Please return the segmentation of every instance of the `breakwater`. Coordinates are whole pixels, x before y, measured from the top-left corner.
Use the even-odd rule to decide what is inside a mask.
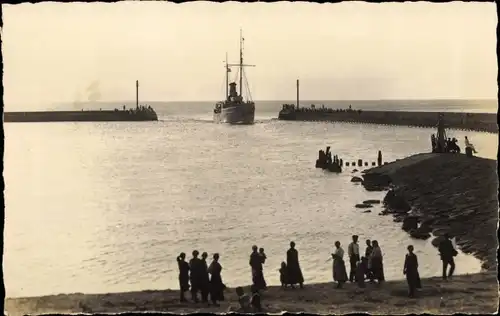
[[[403,229],[409,232],[412,237],[420,239],[428,239],[431,234],[438,237],[432,241],[436,247],[440,238],[445,232],[456,238],[457,244],[464,253],[472,254],[483,261],[483,269],[497,271],[496,253],[498,245],[497,233],[498,213],[498,180],[496,171],[497,161],[475,157],[468,157],[463,154],[419,154],[368,170],[363,174],[363,184],[368,190],[393,188],[387,193],[384,203],[386,210],[379,215],[393,214],[395,221],[403,223]]]
[[[127,110],[105,110],[101,111],[47,111],[25,112],[4,112],[4,122],[84,122],[107,121],[157,121],[158,119],[157,114],[152,110],[133,111]]]
[[[301,108],[297,109],[291,108],[285,108],[280,111],[278,119],[282,120],[299,121],[319,121],[338,122],[355,123],[376,124],[406,126],[425,127],[435,127],[440,113],[444,115],[445,127],[453,129],[460,129],[494,133],[498,133],[497,114],[489,113],[430,112],[406,111],[374,111],[352,110],[315,109],[307,108]]]

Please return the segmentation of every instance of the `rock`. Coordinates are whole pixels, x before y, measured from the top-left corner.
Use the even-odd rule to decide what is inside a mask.
[[[366,210],[364,211],[362,212],[364,213],[371,213],[371,210]]]
[[[422,222],[422,223],[418,228],[419,231],[423,233],[430,233],[432,230],[431,225],[430,227],[429,221],[425,221],[427,222]]]
[[[351,179],[351,182],[360,183],[364,182],[363,181],[363,179],[359,177],[355,176]]]
[[[370,187],[374,192],[374,188],[377,188],[382,190],[388,188],[392,182],[392,179],[388,176],[384,174],[370,173],[364,173],[363,176],[363,183],[367,188]]]
[[[418,230],[419,229],[410,231],[410,235],[412,238],[425,240],[431,237],[432,236],[428,233],[418,231]]]
[[[362,202],[365,204],[380,204],[381,202],[380,200],[372,199],[370,200],[366,200]]]
[[[356,204],[355,207],[358,208],[370,208],[373,206],[369,204]]]
[[[443,236],[439,236],[435,238],[431,241],[431,244],[435,247],[439,247],[439,245],[444,239],[444,237]]]
[[[418,226],[418,217],[414,216],[406,216],[403,220],[403,224],[402,229],[405,231],[409,232],[413,230],[417,230]]]

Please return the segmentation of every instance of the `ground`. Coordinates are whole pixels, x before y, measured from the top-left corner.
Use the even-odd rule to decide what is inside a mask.
[[[411,299],[407,297],[407,286],[404,280],[387,282],[380,287],[369,283],[365,289],[358,288],[356,284],[346,284],[344,289],[335,289],[333,283],[316,284],[306,285],[305,289],[285,290],[278,287],[270,287],[263,295],[262,299],[267,313],[278,313],[282,311],[328,314],[340,314],[356,312],[366,312],[372,314],[396,314],[419,313],[441,314],[464,313],[493,313],[497,311],[499,294],[496,273],[485,273],[457,276],[451,281],[443,281],[439,278],[422,279],[423,287],[416,298]],[[222,313],[237,310],[237,298],[232,288],[226,291],[226,301],[219,307],[212,307],[191,303],[179,304],[177,290],[152,291],[106,294],[74,294],[27,298],[6,299],[6,309],[10,315],[18,315],[30,313],[72,313],[83,312],[90,313],[107,312],[111,313],[133,311],[160,311],[180,313],[194,313],[199,312]]]

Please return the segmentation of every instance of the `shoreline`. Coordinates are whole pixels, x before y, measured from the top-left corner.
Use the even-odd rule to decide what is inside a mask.
[[[378,215],[392,215],[395,222],[402,222],[405,230],[415,239],[429,239],[431,234],[437,236],[432,242],[436,247],[445,232],[456,238],[456,243],[462,252],[473,255],[483,262],[482,269],[486,270],[497,271],[497,261],[496,254],[498,246],[497,234],[498,212],[498,195],[497,161],[476,157],[470,158],[463,154],[418,154],[385,165],[367,170],[363,176],[363,186],[368,190],[376,191],[387,190],[392,186],[384,198],[385,211]],[[407,214],[413,208],[415,213]]]
[[[356,312],[367,312],[373,314],[405,314],[414,313],[451,314],[456,312],[473,313],[493,313],[497,310],[498,294],[498,284],[496,272],[478,273],[479,274],[458,275],[446,283],[438,277],[422,278],[423,287],[417,294],[417,298],[411,299],[407,297],[407,280],[387,281],[379,287],[374,284],[366,283],[366,288],[360,288],[355,284],[346,283],[344,289],[335,289],[332,282],[326,283],[306,284],[304,289],[282,289],[278,286],[270,286],[262,295],[264,311],[268,313],[295,312],[305,312],[323,314],[342,314]],[[16,298],[6,298],[5,307],[10,316],[35,313],[106,313],[151,311],[181,313],[225,313],[238,311],[238,301],[233,287],[225,291],[226,300],[217,307],[211,307],[197,303],[179,303],[179,290],[162,290],[101,294],[62,294],[38,297]],[[249,293],[249,286],[244,286],[245,293]]]

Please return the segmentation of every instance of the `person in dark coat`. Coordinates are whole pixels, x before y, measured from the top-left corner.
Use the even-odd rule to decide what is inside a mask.
[[[295,248],[295,244],[292,240],[290,243],[290,248],[287,252],[287,262],[288,281],[292,288],[294,288],[294,285],[298,283],[300,286],[300,288],[303,288],[304,278],[300,266],[299,261],[298,252]]]
[[[259,248],[255,245],[253,246],[252,247],[252,254],[251,252],[249,263],[251,267],[252,271],[252,284],[253,284],[259,289],[265,289],[266,285],[263,276],[263,257],[259,254],[258,249]]]
[[[372,242],[373,249],[371,255],[369,259],[369,265],[371,270],[373,274],[374,279],[377,279],[379,285],[380,284],[385,280],[383,264],[383,258],[381,249],[379,246],[378,241],[374,240]]]
[[[263,265],[264,265],[267,258],[264,248],[259,248],[259,256],[260,254],[262,268],[261,273],[261,277],[260,281],[262,285],[261,288],[262,289],[267,289],[267,283],[265,280],[265,279],[263,271]]]
[[[201,257],[200,272],[200,288],[202,300],[203,303],[208,303],[209,288],[210,284],[209,279],[208,266],[207,261],[206,261],[208,256],[207,252],[203,252]]]
[[[403,273],[406,277],[409,289],[409,297],[414,297],[417,288],[421,288],[421,282],[418,270],[418,263],[417,256],[413,252],[415,248],[411,245],[407,246],[408,254],[406,254],[404,265]]]
[[[213,260],[210,265],[207,271],[211,274],[210,283],[210,297],[213,305],[218,306],[220,301],[224,301],[224,291],[226,287],[223,282],[221,275],[222,267],[219,262],[219,254],[215,253],[213,256]]]
[[[179,269],[179,275],[180,297],[180,301],[182,302],[186,302],[185,296],[184,293],[190,289],[189,280],[189,272],[190,268],[188,263],[185,260],[186,255],[182,252],[177,258],[177,261]]]
[[[363,262],[362,262],[366,270],[365,274],[366,276],[370,281],[370,282],[374,282],[374,279],[372,271],[368,261],[371,256],[372,250],[373,252],[373,247],[371,243],[371,240],[367,239],[369,240],[366,240],[365,259],[367,261]]]
[[[341,288],[343,285],[348,279],[345,264],[343,259],[344,255],[344,250],[343,250],[339,241],[335,241],[335,250],[333,254],[332,252],[333,264],[333,278],[334,282],[338,282],[337,284],[337,288]]]
[[[442,262],[442,276],[443,280],[448,280],[446,279],[451,278],[455,269],[455,265],[454,258],[458,253],[453,246],[452,242],[451,242],[449,234],[445,233],[444,236],[444,240],[440,242],[439,247],[439,251]],[[450,269],[447,275],[447,272],[446,274],[448,265],[450,266]]]
[[[201,290],[202,286],[202,264],[203,264],[200,258],[198,258],[199,252],[195,249],[192,253],[193,257],[189,262],[190,269],[190,273],[191,291],[192,299],[196,304],[198,301],[197,293]]]

